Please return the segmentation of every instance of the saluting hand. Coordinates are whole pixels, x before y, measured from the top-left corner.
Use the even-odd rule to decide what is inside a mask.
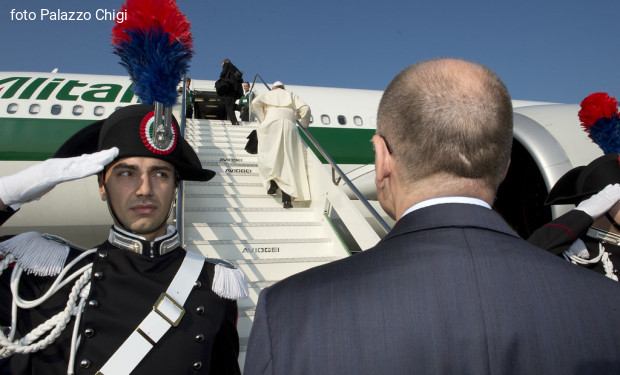
[[[598,193],[580,203],[576,208],[576,209],[584,212],[596,220],[610,210],[620,199],[620,184],[610,184]]]
[[[78,157],[49,159],[12,175],[0,177],[0,201],[14,209],[19,205],[38,199],[51,190],[58,184],[67,181],[75,180],[95,174],[103,170],[105,166],[114,160],[118,154],[118,148],[114,147],[109,149],[90,154],[84,154]]]

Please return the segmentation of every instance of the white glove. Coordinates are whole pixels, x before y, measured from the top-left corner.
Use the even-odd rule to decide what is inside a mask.
[[[583,201],[575,208],[584,212],[590,216],[595,220],[599,218],[611,209],[614,204],[620,200],[620,184],[610,184],[598,193]]]
[[[78,157],[64,158],[52,158],[9,176],[0,177],[0,198],[6,206],[20,205],[38,199],[51,190],[59,183],[78,179],[95,174],[103,170],[105,166],[115,159],[119,152],[118,148],[115,147],[91,154],[84,154]]]

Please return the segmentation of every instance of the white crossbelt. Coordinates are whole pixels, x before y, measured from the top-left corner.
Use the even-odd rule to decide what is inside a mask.
[[[183,262],[165,293],[161,294],[153,307],[153,309],[134,331],[117,350],[96,375],[121,375],[130,374],[134,369],[164,334],[172,327],[177,327],[185,312],[183,306],[195,283],[198,278],[204,264],[204,257],[187,251]]]

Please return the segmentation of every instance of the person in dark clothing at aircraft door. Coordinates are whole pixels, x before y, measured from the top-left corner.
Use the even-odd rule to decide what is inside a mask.
[[[227,117],[233,125],[239,125],[238,121],[235,114],[235,101],[240,98],[243,94],[242,84],[243,80],[243,73],[236,68],[229,59],[222,60],[222,69],[219,80],[215,84],[217,94],[223,98],[225,106]]]

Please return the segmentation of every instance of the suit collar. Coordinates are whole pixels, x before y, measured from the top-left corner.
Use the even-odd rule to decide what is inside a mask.
[[[440,197],[428,199],[418,203],[414,205],[404,212],[403,216],[413,211],[426,207],[439,204],[454,203],[461,203],[474,204],[482,206],[490,209],[491,208],[488,203],[480,199],[471,197],[457,196],[448,196],[444,197]]]
[[[398,220],[390,232],[383,238],[386,239],[405,233],[445,227],[476,228],[484,229],[504,233],[519,238],[518,234],[508,226],[501,216],[492,210],[478,205],[457,203],[445,203],[421,208],[405,215]]]

